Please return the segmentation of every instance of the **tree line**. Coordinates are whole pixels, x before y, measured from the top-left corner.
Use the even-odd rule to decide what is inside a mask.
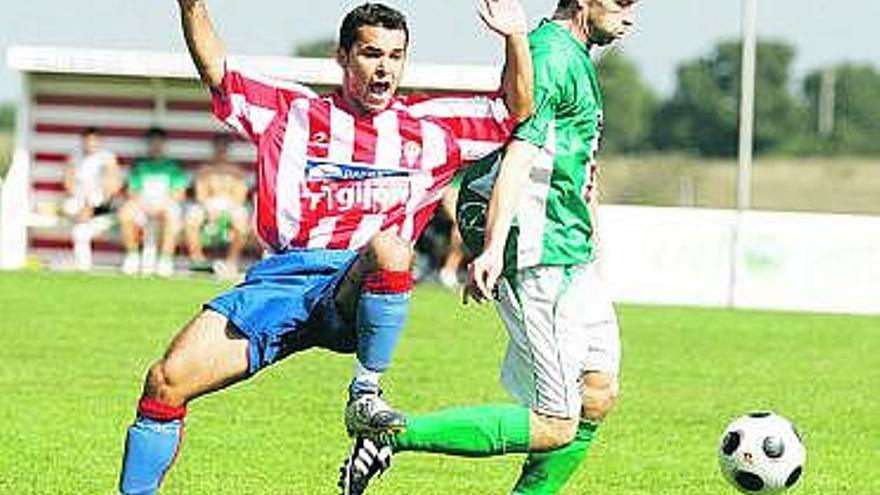
[[[11,103],[4,103],[0,102],[0,132],[4,131],[9,132],[13,130],[15,123],[15,106]]]
[[[618,51],[610,50],[599,60],[597,69],[602,83],[606,119],[603,146],[609,152],[677,151],[707,156],[734,156],[737,151],[738,140],[741,46],[739,42],[720,42],[709,54],[683,63],[677,69],[675,90],[668,98],[660,99],[643,80],[634,64]],[[816,70],[808,74],[798,88],[791,74],[796,49],[784,42],[764,41],[757,45],[754,144],[756,154],[837,154],[880,155],[880,73],[873,66],[844,63]]]

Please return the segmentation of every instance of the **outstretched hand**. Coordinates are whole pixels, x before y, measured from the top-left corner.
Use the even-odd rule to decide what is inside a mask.
[[[506,36],[521,34],[526,34],[528,27],[527,17],[523,8],[519,0],[477,0],[477,8],[481,18],[489,28],[499,34]]]

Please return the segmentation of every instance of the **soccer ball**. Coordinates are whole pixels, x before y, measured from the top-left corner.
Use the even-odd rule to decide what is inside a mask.
[[[719,452],[719,464],[724,477],[741,492],[749,494],[780,494],[794,486],[800,478],[806,458],[806,451],[799,434],[791,422],[783,417],[770,412],[755,412],[734,420],[726,429],[722,437]]]

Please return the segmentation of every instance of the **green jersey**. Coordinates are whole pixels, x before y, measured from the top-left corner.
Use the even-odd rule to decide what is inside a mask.
[[[144,159],[136,162],[128,178],[128,187],[131,191],[141,194],[149,202],[157,202],[168,198],[173,191],[185,190],[189,184],[189,178],[177,161],[165,158],[157,159]]]
[[[506,249],[506,268],[510,270],[539,265],[567,265],[589,263],[593,258],[593,223],[588,205],[595,178],[595,155],[598,149],[602,123],[602,100],[596,72],[585,44],[580,42],[568,31],[552,21],[545,20],[528,36],[535,69],[535,108],[533,116],[517,128],[513,138],[528,142],[540,148],[522,198]],[[459,223],[466,244],[470,250],[478,252],[482,249],[486,205],[497,173],[500,160],[497,154],[483,159],[468,170],[463,179],[458,208]]]

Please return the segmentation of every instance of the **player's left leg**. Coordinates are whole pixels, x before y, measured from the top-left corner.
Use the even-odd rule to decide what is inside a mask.
[[[410,244],[392,232],[383,232],[375,236],[362,251],[356,264],[350,271],[338,293],[337,300],[341,312],[348,315],[357,328],[357,344],[354,376],[349,386],[350,397],[345,416],[346,426],[351,435],[398,431],[405,427],[405,417],[380,398],[379,378],[390,366],[392,357],[405,325],[409,311],[410,295],[413,285],[412,270],[413,251]]]
[[[249,214],[246,207],[243,206],[230,210],[230,221],[229,244],[225,262],[227,272],[231,275],[237,274],[239,269],[239,261],[248,238]]]
[[[188,254],[190,258],[190,267],[194,270],[202,270],[206,269],[207,259],[204,253],[201,237],[201,230],[207,219],[205,210],[200,204],[195,204],[190,207],[186,213],[184,233]]]
[[[118,217],[121,239],[126,252],[121,268],[122,272],[128,275],[133,275],[137,273],[140,268],[141,263],[140,254],[140,242],[138,236],[138,229],[144,225],[145,221],[145,214],[143,206],[140,201],[133,199],[129,199],[118,212]]]

